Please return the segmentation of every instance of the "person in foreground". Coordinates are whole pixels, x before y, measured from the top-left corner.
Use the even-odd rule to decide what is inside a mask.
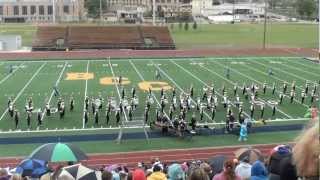
[[[268,173],[265,166],[264,165],[261,161],[257,160],[257,162],[256,160],[252,166],[251,171],[251,176],[250,180],[267,180],[268,178]]]
[[[214,176],[212,180],[241,180],[241,178],[240,177],[236,175],[235,170],[235,164],[233,160],[231,158],[230,160],[226,160],[224,163],[223,170],[222,172]]]

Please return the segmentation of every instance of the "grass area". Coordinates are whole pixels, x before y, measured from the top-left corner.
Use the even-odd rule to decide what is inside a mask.
[[[220,47],[232,48],[257,47],[262,47],[263,41],[263,36],[264,28],[263,24],[211,24],[209,25],[199,25],[197,31],[191,28],[187,31],[179,29],[178,25],[175,25],[174,29],[171,30],[174,41],[179,49],[205,48]],[[276,24],[269,23],[267,27],[266,41],[267,47],[294,47],[317,48],[317,24],[282,24],[274,23]]]
[[[263,24],[220,24],[198,25],[198,30],[192,30],[191,25],[190,26],[189,31],[179,30],[177,23],[171,33],[176,44],[179,49],[201,48],[220,47],[234,48],[245,47],[262,47],[263,37]],[[318,33],[316,24],[303,24],[291,23],[287,24],[273,23],[268,23],[266,43],[268,47],[294,47],[317,48],[317,41]],[[0,24],[0,34],[17,34],[22,36],[23,46],[31,46],[32,40],[35,36],[36,29],[36,25],[28,24]]]
[[[13,97],[16,107],[20,113],[20,120],[17,129],[28,130],[24,108],[28,98],[32,97],[35,110],[42,109],[48,101],[52,107],[57,107],[57,98],[52,96],[53,86],[56,84],[66,105],[66,114],[64,119],[59,119],[59,114],[55,113],[51,116],[44,116],[43,123],[39,130],[70,129],[80,129],[84,127],[83,115],[85,95],[90,98],[89,121],[85,128],[117,127],[114,110],[111,114],[109,124],[106,123],[105,112],[108,97],[114,97],[118,105],[122,88],[114,83],[113,77],[123,76],[124,83],[123,87],[127,97],[131,96],[131,88],[135,86],[139,100],[138,108],[133,113],[133,122],[128,121],[128,113],[120,118],[126,126],[141,126],[144,118],[144,110],[147,93],[142,87],[147,86],[146,82],[155,81],[154,77],[156,69],[160,71],[162,77],[161,82],[165,83],[170,87],[176,87],[177,101],[181,92],[189,93],[189,89],[192,83],[194,90],[194,101],[203,94],[202,88],[206,85],[210,86],[214,83],[218,100],[217,112],[215,117],[212,121],[210,110],[205,110],[203,121],[199,119],[199,112],[191,109],[187,114],[187,120],[191,119],[192,112],[196,113],[199,123],[225,123],[226,110],[222,105],[221,87],[225,86],[227,94],[231,102],[235,101],[233,90],[235,83],[238,87],[238,93],[243,105],[243,111],[250,115],[250,101],[245,99],[240,91],[243,84],[250,85],[255,82],[259,87],[259,101],[264,102],[271,100],[277,101],[284,81],[289,82],[284,103],[278,106],[276,115],[272,116],[271,105],[266,104],[263,119],[283,119],[302,118],[310,104],[310,94],[313,89],[312,83],[304,105],[300,103],[301,95],[306,80],[313,82],[318,81],[318,65],[300,58],[252,58],[203,58],[193,59],[189,58],[173,60],[165,59],[140,59],[130,60],[126,59],[110,61],[111,68],[108,61],[70,61],[66,64],[62,62],[46,61],[30,62],[26,61],[4,62],[0,65],[0,77],[1,87],[6,87],[0,89],[0,102],[4,102],[0,109],[0,131],[8,131],[15,128],[13,120],[6,111],[8,98]],[[149,121],[155,121],[155,110],[159,109],[160,89],[161,85],[153,84],[154,102],[151,106]],[[100,95],[103,100],[103,108],[99,112],[99,125],[95,125],[91,106],[92,98],[98,98]],[[289,101],[290,87],[294,80],[297,86],[295,101],[292,105]],[[262,85],[265,81],[270,88],[274,82],[277,86],[276,94],[272,94],[269,87],[266,94],[262,94]],[[32,136],[36,133],[27,133],[21,134],[13,132],[9,134],[3,134],[4,137],[25,136]],[[37,130],[37,113],[32,114],[31,130]],[[69,102],[71,95],[75,100],[75,108],[73,112],[69,112]],[[254,114],[254,119],[260,120],[260,106],[256,104],[256,110]],[[17,67],[13,75],[7,73],[10,65]],[[74,134],[93,134],[95,130],[77,132]],[[225,78],[225,70],[230,67],[230,79]],[[117,130],[107,131],[98,129],[96,133],[105,133],[116,132]],[[266,73],[269,68],[273,68],[274,76],[270,76]],[[170,89],[166,92],[169,102],[172,97],[172,93]],[[44,133],[36,132],[40,135],[55,135],[56,132]],[[232,111],[237,116],[239,108],[231,107]],[[289,124],[299,122],[280,122],[279,124]],[[165,108],[167,115],[169,110],[169,103]],[[72,132],[65,132],[60,135],[72,134]],[[178,115],[180,111],[176,111],[173,116]],[[78,74],[88,72],[88,74]],[[129,102],[132,98],[127,98]],[[134,129],[128,131],[138,131]]]
[[[233,145],[245,145],[267,143],[280,143],[291,142],[298,135],[299,131],[292,131],[288,132],[282,132],[262,133],[258,133],[250,135],[247,142],[239,142],[236,136],[230,135],[206,136],[201,136],[195,137],[189,141],[173,138],[165,138],[153,139],[148,143],[144,140],[124,140],[122,144],[116,144],[115,142],[105,141],[81,142],[74,142],[74,144],[79,146],[84,152],[89,153],[103,153],[120,152],[143,151],[149,150],[176,149],[183,149],[199,147],[213,147]],[[21,144],[19,145],[0,145],[0,157],[17,156],[26,156],[28,155],[41,144]]]

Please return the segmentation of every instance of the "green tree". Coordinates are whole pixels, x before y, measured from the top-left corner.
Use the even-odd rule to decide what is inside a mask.
[[[197,25],[196,21],[194,21],[193,26],[193,30],[196,30],[198,25]]]
[[[189,23],[187,21],[184,26],[185,31],[188,31],[189,27]]]
[[[297,11],[301,17],[304,17],[311,18],[311,16],[315,13],[316,9],[316,2],[313,0],[296,0],[296,3]]]
[[[100,0],[85,0],[85,8],[86,8],[88,12],[88,16],[91,17],[96,18],[100,17]],[[106,2],[107,1],[101,0],[102,8],[103,11],[106,7]]]

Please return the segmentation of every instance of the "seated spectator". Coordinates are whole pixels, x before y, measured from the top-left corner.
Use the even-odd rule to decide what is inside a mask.
[[[296,166],[298,176],[302,177],[309,180],[314,179],[319,179],[319,150],[320,152],[319,145],[319,122],[315,123],[313,126],[302,133],[296,140],[296,144],[293,149],[293,159]]]
[[[209,177],[209,179],[212,179],[214,175],[213,176],[213,172],[212,169],[210,165],[206,163],[202,163],[201,165],[200,163],[200,167],[203,171],[204,169],[204,171]]]
[[[218,174],[213,177],[213,180],[241,180],[241,178],[235,174],[235,164],[233,159],[231,159],[226,161],[225,160],[223,170],[222,172]]]
[[[15,175],[12,175],[10,180],[22,180],[22,176],[18,174],[13,174]]]
[[[102,172],[102,180],[112,180],[113,178],[112,173],[108,171],[107,172],[106,170]]]
[[[168,179],[171,180],[185,180],[186,178],[185,179],[185,174],[180,164],[175,163],[171,165],[168,168]]]
[[[189,180],[209,180],[209,177],[207,173],[201,168],[196,168],[198,169],[194,169],[191,173],[188,179]]]
[[[153,172],[149,177],[148,175],[147,180],[167,180],[167,179],[166,175],[162,172],[162,167],[161,169],[160,165],[154,165],[153,168]]]
[[[297,180],[297,175],[296,168],[292,161],[292,155],[290,156],[285,158],[281,160],[280,165],[280,179],[283,180]]]
[[[268,180],[267,174],[268,175],[266,168],[262,162],[258,160],[255,162],[254,163],[251,168],[251,176],[250,180]]]
[[[271,151],[271,154],[268,162],[268,166],[269,176],[268,175],[269,180],[280,180],[280,163],[282,160],[283,159],[291,156],[291,148],[288,146],[284,145],[280,145],[276,147]]]
[[[241,160],[240,163],[235,169],[236,176],[237,175],[243,180],[245,180],[250,179],[251,175],[251,167],[252,167],[250,163],[249,165],[249,158],[244,158],[242,162]]]
[[[143,170],[139,169],[137,169],[133,171],[132,174],[132,180],[146,180],[146,176]]]
[[[2,168],[0,168],[0,180],[9,180],[10,178],[10,177],[6,169]]]

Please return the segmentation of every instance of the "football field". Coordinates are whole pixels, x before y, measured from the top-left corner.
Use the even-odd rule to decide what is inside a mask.
[[[319,86],[320,74],[319,76],[320,65],[302,58],[270,57],[231,58],[225,57],[215,58],[208,57],[202,58],[152,59],[114,59],[74,60],[64,61],[60,60],[36,61],[6,61],[0,62],[0,127],[1,133],[11,133],[29,131],[38,131],[48,132],[56,130],[63,131],[73,130],[82,131],[93,128],[114,129],[118,128],[121,124],[125,127],[143,127],[145,103],[149,88],[152,88],[152,101],[148,124],[156,119],[155,113],[160,107],[160,89],[164,89],[169,103],[165,107],[165,115],[169,115],[169,108],[172,97],[172,88],[176,89],[177,102],[181,93],[189,94],[190,86],[194,86],[194,95],[191,101],[192,107],[196,107],[197,98],[202,96],[204,87],[214,86],[218,100],[215,118],[212,119],[212,111],[205,108],[202,122],[199,118],[199,111],[193,108],[187,112],[187,120],[191,120],[192,112],[196,112],[198,123],[222,127],[226,119],[226,110],[221,103],[223,101],[222,88],[223,86],[231,103],[231,108],[237,119],[238,109],[235,104],[234,86],[238,87],[237,93],[242,103],[245,116],[250,116],[250,94],[247,101],[242,93],[243,85],[251,86],[253,83],[257,85],[259,94],[255,105],[254,120],[261,120],[260,106],[264,103],[265,109],[262,119],[269,120],[273,123],[282,122],[289,123],[301,121],[311,103],[311,95],[315,85]],[[133,111],[133,117],[131,122],[127,111],[122,114],[120,123],[116,122],[115,111],[111,112],[109,124],[106,120],[106,106],[109,98],[113,98],[118,105],[124,88],[126,99],[130,105],[131,97],[131,90],[134,86],[139,101],[137,109]],[[10,97],[20,114],[18,127],[16,130],[14,119],[9,116],[7,102]],[[66,110],[64,119],[59,119],[59,113],[55,111],[58,100],[54,92],[54,86],[59,91],[60,97],[65,103]],[[96,125],[91,108],[91,101],[98,98],[102,99],[102,109],[98,111],[100,121]],[[33,110],[30,130],[27,125],[27,114],[24,108],[30,97],[33,102]],[[272,117],[272,108],[279,100],[279,95],[285,82],[289,85],[282,104],[276,105],[276,114]],[[49,103],[53,113],[51,116],[46,116],[45,113],[41,114],[43,122],[41,126],[37,125],[37,112],[44,112],[44,106]],[[89,120],[86,125],[83,117],[85,106],[85,97],[89,98],[90,103],[89,110]],[[294,80],[296,84],[296,89],[293,103],[290,103],[290,97],[291,85]],[[306,80],[309,85],[309,91],[303,104],[301,102],[301,94],[305,89]],[[319,88],[317,88],[313,104],[319,107]],[[75,104],[74,110],[70,112],[69,100],[73,97]],[[265,82],[267,86],[266,94],[262,93],[262,86]],[[162,78],[156,80],[155,75],[158,70]],[[122,85],[118,84],[117,79],[122,76]],[[273,82],[276,86],[276,92],[272,94]],[[230,78],[225,77],[229,68]],[[179,115],[179,107],[173,114]],[[267,74],[271,68],[274,75]],[[10,68],[13,68],[13,72],[9,73]]]

